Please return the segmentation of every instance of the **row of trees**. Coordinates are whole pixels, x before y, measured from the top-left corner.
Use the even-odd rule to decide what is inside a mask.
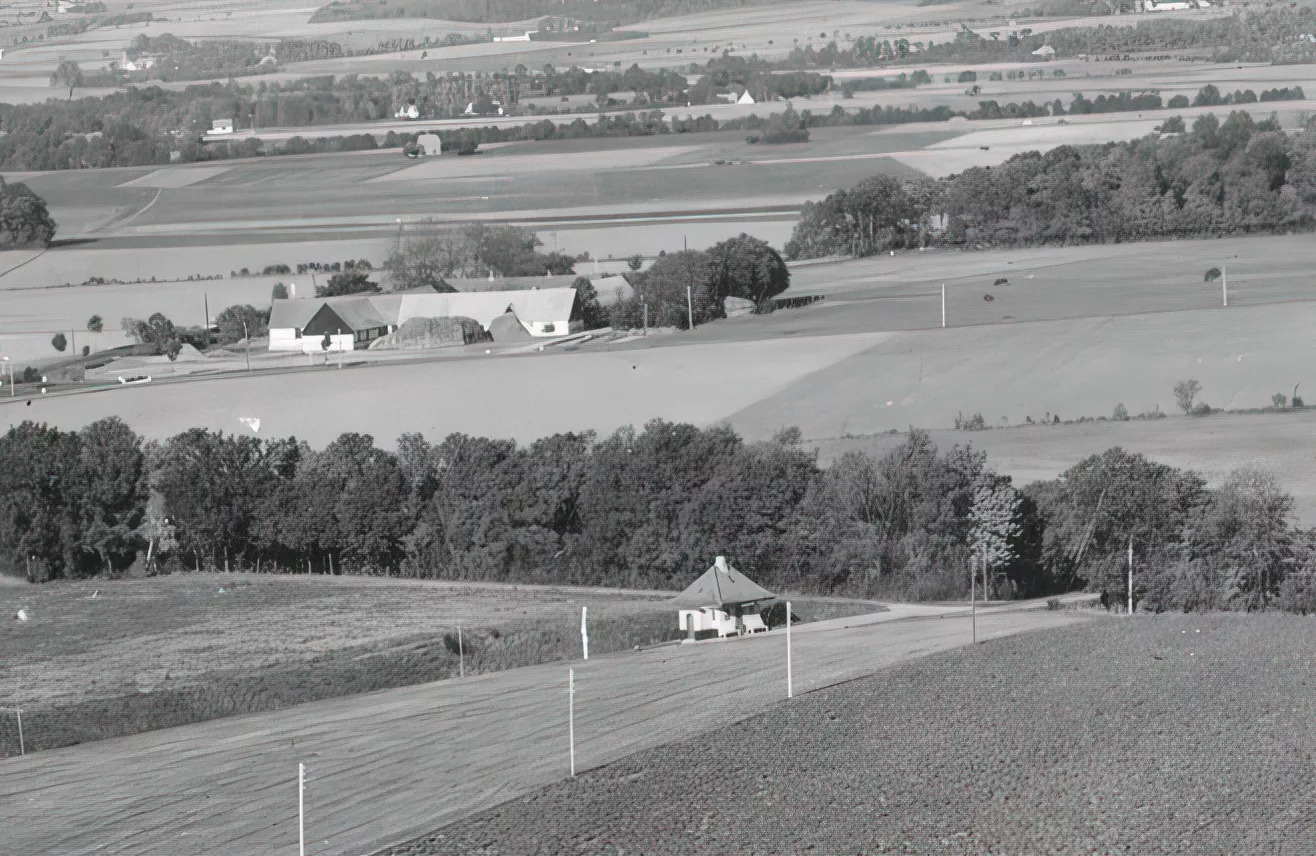
[[[725,316],[725,298],[732,297],[751,301],[761,312],[770,309],[771,299],[789,288],[790,273],[780,254],[766,242],[743,234],[717,243],[706,251],[690,250],[661,255],[645,272],[627,275],[634,293],[610,306],[609,319],[612,326],[621,329],[640,327],[647,321],[648,326],[688,328],[691,319],[696,325]]]
[[[1134,550],[1135,593],[1144,607],[1157,610],[1266,609],[1316,612],[1316,534],[1294,527],[1293,502],[1263,471],[1240,470],[1211,490],[1200,477],[1117,449],[1086,459],[1059,478],[1018,489],[969,446],[941,452],[918,430],[881,455],[849,451],[824,469],[790,428],[768,442],[746,443],[727,427],[700,428],[658,420],[599,439],[590,433],[554,435],[527,445],[454,433],[435,445],[416,433],[401,436],[395,453],[379,449],[369,435],[345,434],[319,452],[294,439],[264,440],[197,429],[148,444],[115,418],[72,433],[26,422],[0,438],[0,560],[8,571],[37,580],[121,573],[150,553],[152,570],[215,569],[401,575],[432,578],[680,588],[716,554],[724,554],[769,588],[849,595],[927,599],[963,596],[985,556],[992,596],[1038,596],[1086,587],[1122,604],[1130,543]]]
[[[1246,112],[1235,111],[1222,123],[1211,113],[1197,117],[1190,130],[1179,116],[1165,121],[1159,133],[1128,142],[1082,147],[1062,146],[1045,153],[1027,152],[993,168],[972,168],[943,179],[899,181],[886,176],[875,177],[807,205],[785,249],[788,258],[870,254],[897,248],[935,244],[1068,244],[1307,230],[1316,222],[1316,128],[1292,135],[1284,133],[1273,118],[1257,122]]]

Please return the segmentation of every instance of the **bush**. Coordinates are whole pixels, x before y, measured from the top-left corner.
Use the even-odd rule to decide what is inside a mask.
[[[786,602],[778,600],[768,607],[760,610],[760,616],[764,623],[771,629],[784,626],[786,622]],[[797,625],[800,621],[799,616],[792,611],[791,616],[791,623]]]
[[[956,415],[955,426],[956,430],[985,430],[986,426],[985,420],[981,413],[976,413],[970,418],[964,418],[962,412]]]
[[[1276,408],[1282,408],[1286,407],[1288,403],[1288,399],[1286,395],[1282,393],[1276,393],[1271,397],[1272,406]]]
[[[1192,408],[1191,415],[1196,416],[1206,416],[1212,414],[1212,409],[1210,405],[1204,401],[1198,403]]]
[[[62,332],[61,333],[57,333],[52,337],[51,344],[57,351],[62,352],[66,349],[68,344],[67,339]]]
[[[1116,404],[1111,418],[1118,421],[1127,421],[1131,418],[1125,406],[1122,402]]]

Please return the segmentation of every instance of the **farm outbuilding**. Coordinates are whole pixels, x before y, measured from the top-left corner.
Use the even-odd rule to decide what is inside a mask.
[[[767,628],[757,610],[764,603],[777,596],[763,588],[729,564],[724,556],[718,556],[710,568],[674,599],[677,604],[684,607],[678,611],[679,626],[693,639],[699,634],[711,635],[714,630],[718,637],[764,632]]]

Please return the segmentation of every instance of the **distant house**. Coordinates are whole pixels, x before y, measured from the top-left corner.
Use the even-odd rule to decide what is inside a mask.
[[[1048,45],[1043,45],[1031,53],[1033,55],[1043,59],[1049,60],[1054,58],[1056,52],[1054,48]]]
[[[746,89],[737,100],[736,103],[742,105],[751,105],[756,103],[754,99]]]
[[[395,115],[395,119],[414,120],[419,118],[419,111],[415,103],[413,102],[399,108]]]
[[[230,134],[234,133],[234,121],[231,119],[216,119],[212,121],[211,134]]]
[[[417,145],[421,155],[427,157],[440,155],[442,150],[442,145],[440,137],[436,134],[420,134],[417,138]]]
[[[145,70],[153,68],[156,63],[156,58],[144,55],[140,56],[134,61],[129,59],[126,52],[122,52],[120,67],[123,71],[129,72]]]
[[[758,612],[760,605],[777,597],[730,566],[724,556],[718,556],[712,566],[674,600],[676,604],[683,607],[678,613],[679,626],[693,638],[698,634],[715,631],[718,638],[767,630]]]
[[[330,335],[332,351],[367,348],[371,342],[411,319],[464,317],[472,319],[488,331],[495,320],[511,311],[529,335],[537,337],[565,336],[570,332],[576,293],[574,287],[554,288],[454,293],[439,293],[431,289],[325,298],[275,300],[272,306],[269,327],[271,351],[321,352],[324,334]]]

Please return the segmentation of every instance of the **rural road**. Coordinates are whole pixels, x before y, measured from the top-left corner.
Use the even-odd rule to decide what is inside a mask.
[[[39,853],[171,855],[294,853],[297,845],[297,764],[305,763],[307,854],[365,854],[421,834],[567,776],[567,670],[576,671],[576,769],[601,766],[631,753],[727,725],[785,701],[784,632],[778,631],[751,638],[658,648],[572,663],[560,663],[405,688],[120,738],[0,761],[0,853],[11,856]],[[894,606],[890,612],[801,625],[792,631],[794,686],[799,694],[855,678],[903,661],[962,645],[969,641],[970,621],[964,606]],[[1073,611],[1048,611],[1032,601],[978,611],[979,640],[1087,620]]]

